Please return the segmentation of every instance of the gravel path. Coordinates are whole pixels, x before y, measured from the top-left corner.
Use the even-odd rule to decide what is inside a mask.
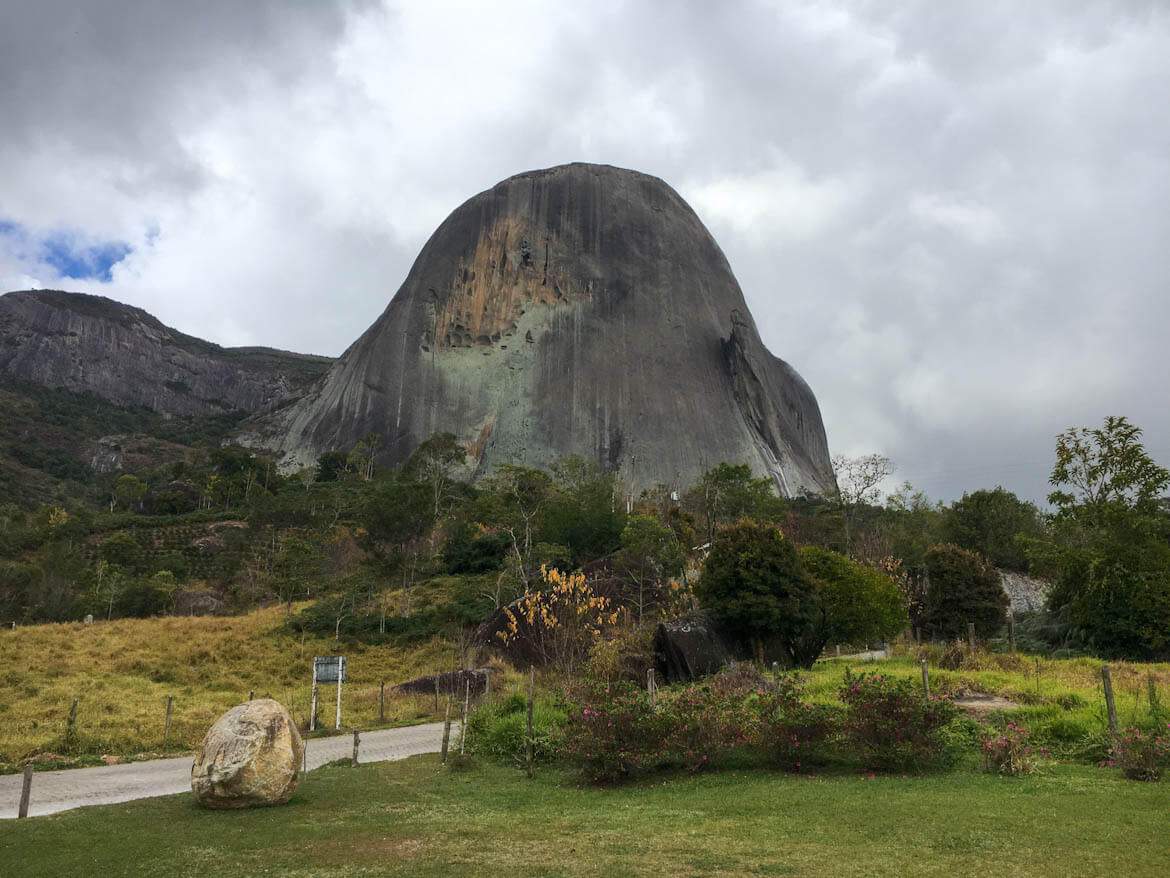
[[[192,756],[115,765],[34,773],[31,793],[30,816],[50,814],[85,806],[116,803],[189,791]],[[441,746],[442,722],[361,733],[359,762],[392,761],[423,753],[438,752]],[[306,759],[309,771],[335,759],[350,758],[352,754],[352,735],[342,735],[306,741]],[[22,775],[0,776],[0,818],[16,818],[22,783]],[[457,741],[458,724],[454,723],[452,738]]]

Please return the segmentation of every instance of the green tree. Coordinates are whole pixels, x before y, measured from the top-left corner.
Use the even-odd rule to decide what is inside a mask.
[[[430,495],[432,520],[437,521],[454,493],[455,471],[466,462],[466,451],[452,433],[437,433],[426,440],[413,452],[404,469],[405,473],[426,486]]]
[[[942,544],[931,548],[926,555],[927,584],[925,597],[924,622],[935,637],[958,638],[966,636],[968,623],[973,622],[979,637],[995,636],[1006,621],[1008,597],[1002,586],[1000,575],[981,555],[957,546]]]
[[[627,584],[626,604],[633,606],[637,619],[641,620],[647,611],[656,607],[671,579],[681,574],[686,559],[673,530],[652,516],[634,515],[629,518],[621,536],[621,548],[615,559],[615,569]]]
[[[1049,481],[1055,487],[1048,499],[1063,515],[1075,517],[1091,525],[1106,525],[1113,514],[1158,516],[1160,509],[1159,500],[1170,485],[1170,471],[1154,462],[1144,449],[1141,429],[1123,417],[1109,416],[1101,428],[1073,428],[1059,435],[1056,444],[1056,462]]]
[[[580,566],[592,560],[609,555],[619,547],[626,516],[615,501],[619,492],[615,474],[602,471],[597,464],[572,455],[560,461],[553,468],[554,485],[557,492],[557,501],[545,506],[540,533],[540,541],[568,547],[574,564]]]
[[[1056,437],[1056,460],[1050,479],[1054,489],[1049,498],[1058,509],[1048,536],[1029,542],[1031,567],[1055,581],[1048,600],[1049,609],[1068,631],[1101,654],[1136,659],[1158,658],[1170,655],[1170,520],[1159,500],[1170,484],[1170,472],[1153,461],[1141,443],[1142,431],[1122,417],[1108,417],[1101,428],[1073,428]]]
[[[319,456],[316,471],[316,482],[332,482],[339,481],[349,470],[348,456],[342,451],[327,451]]]
[[[134,509],[141,511],[142,502],[147,492],[147,484],[132,474],[124,474],[119,477],[115,483],[110,505],[111,513],[118,504],[127,509]]]
[[[808,644],[804,650],[804,664],[810,666],[829,643],[842,643],[861,645],[890,640],[906,629],[909,622],[905,600],[896,583],[883,573],[830,550],[809,546],[800,549],[800,559],[805,569],[816,582],[817,614]]]
[[[775,522],[780,520],[785,510],[785,503],[777,496],[771,478],[754,478],[749,466],[721,463],[703,474],[697,484],[686,495],[686,507],[694,510],[704,530],[706,541],[711,543],[719,527],[730,524],[742,518]]]
[[[1028,562],[1024,539],[1038,537],[1043,527],[1039,512],[1033,504],[1020,499],[1013,493],[1000,487],[990,490],[983,490],[967,493],[944,512],[942,530],[945,541],[979,553],[996,566],[1018,571],[1027,571]]]
[[[817,618],[816,584],[803,567],[796,549],[776,526],[749,520],[743,520],[718,532],[705,562],[695,591],[702,607],[735,637],[761,651],[765,641],[775,640],[793,667],[806,664],[806,643]]]
[[[891,459],[879,454],[870,454],[856,457],[837,455],[832,458],[837,488],[833,499],[842,519],[845,550],[852,554],[854,537],[859,517],[862,511],[878,503],[882,483],[895,471]]]

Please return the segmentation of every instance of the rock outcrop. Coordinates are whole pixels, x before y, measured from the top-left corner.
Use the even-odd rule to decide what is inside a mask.
[[[674,190],[658,178],[608,166],[575,164],[517,175],[470,199],[447,218],[429,240],[385,312],[301,401],[253,421],[246,440],[281,451],[289,465],[309,465],[325,450],[348,449],[367,434],[379,435],[382,462],[401,464],[421,441],[439,431],[454,433],[470,451],[475,475],[507,462],[543,467],[568,454],[578,454],[620,474],[633,491],[659,483],[683,488],[720,461],[747,462],[757,474],[771,476],[784,495],[825,493],[835,486],[822,421],[814,394],[793,368],[765,349],[725,257],[698,217]]]
[[[17,291],[0,296],[0,376],[94,395],[122,406],[142,406],[174,416],[241,411],[251,413],[279,404],[300,393],[329,369],[331,358],[290,353],[266,348],[226,348],[174,331],[143,310],[97,296],[57,291]]]
[[[296,789],[304,752],[304,744],[290,714],[281,704],[271,699],[256,699],[234,707],[218,719],[206,735],[192,765],[192,790],[198,804],[215,809],[230,809],[286,803]]]

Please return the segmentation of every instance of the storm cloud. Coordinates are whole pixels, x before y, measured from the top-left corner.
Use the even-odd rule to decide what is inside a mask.
[[[1040,500],[1057,431],[1123,413],[1145,428],[1150,450],[1170,464],[1169,356],[1170,279],[1170,10],[1159,2],[1015,3],[634,2],[618,3],[139,2],[107,0],[78,3],[0,0],[0,289],[54,287],[104,294],[145,308],[181,330],[227,344],[263,344],[336,355],[382,311],[433,228],[465,198],[518,171],[578,160],[632,167],[662,177],[690,201],[724,248],[769,347],[800,370],[818,395],[834,452],[889,454],[904,478],[942,500],[998,483]]]

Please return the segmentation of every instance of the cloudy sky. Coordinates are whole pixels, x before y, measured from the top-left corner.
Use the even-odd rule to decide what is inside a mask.
[[[1170,465],[1170,4],[1156,0],[1093,2],[667,2],[511,3],[95,0],[0,0],[0,290],[49,287],[98,293],[141,306],[183,331],[228,344],[262,344],[337,355],[384,309],[431,230],[465,198],[518,171],[581,159],[630,167],[661,176],[690,201],[724,248],[769,347],[801,371],[818,395],[834,453],[886,452],[904,478],[941,500],[998,483],[1040,499],[1058,430],[1123,413],[1144,427],[1154,456]]]

